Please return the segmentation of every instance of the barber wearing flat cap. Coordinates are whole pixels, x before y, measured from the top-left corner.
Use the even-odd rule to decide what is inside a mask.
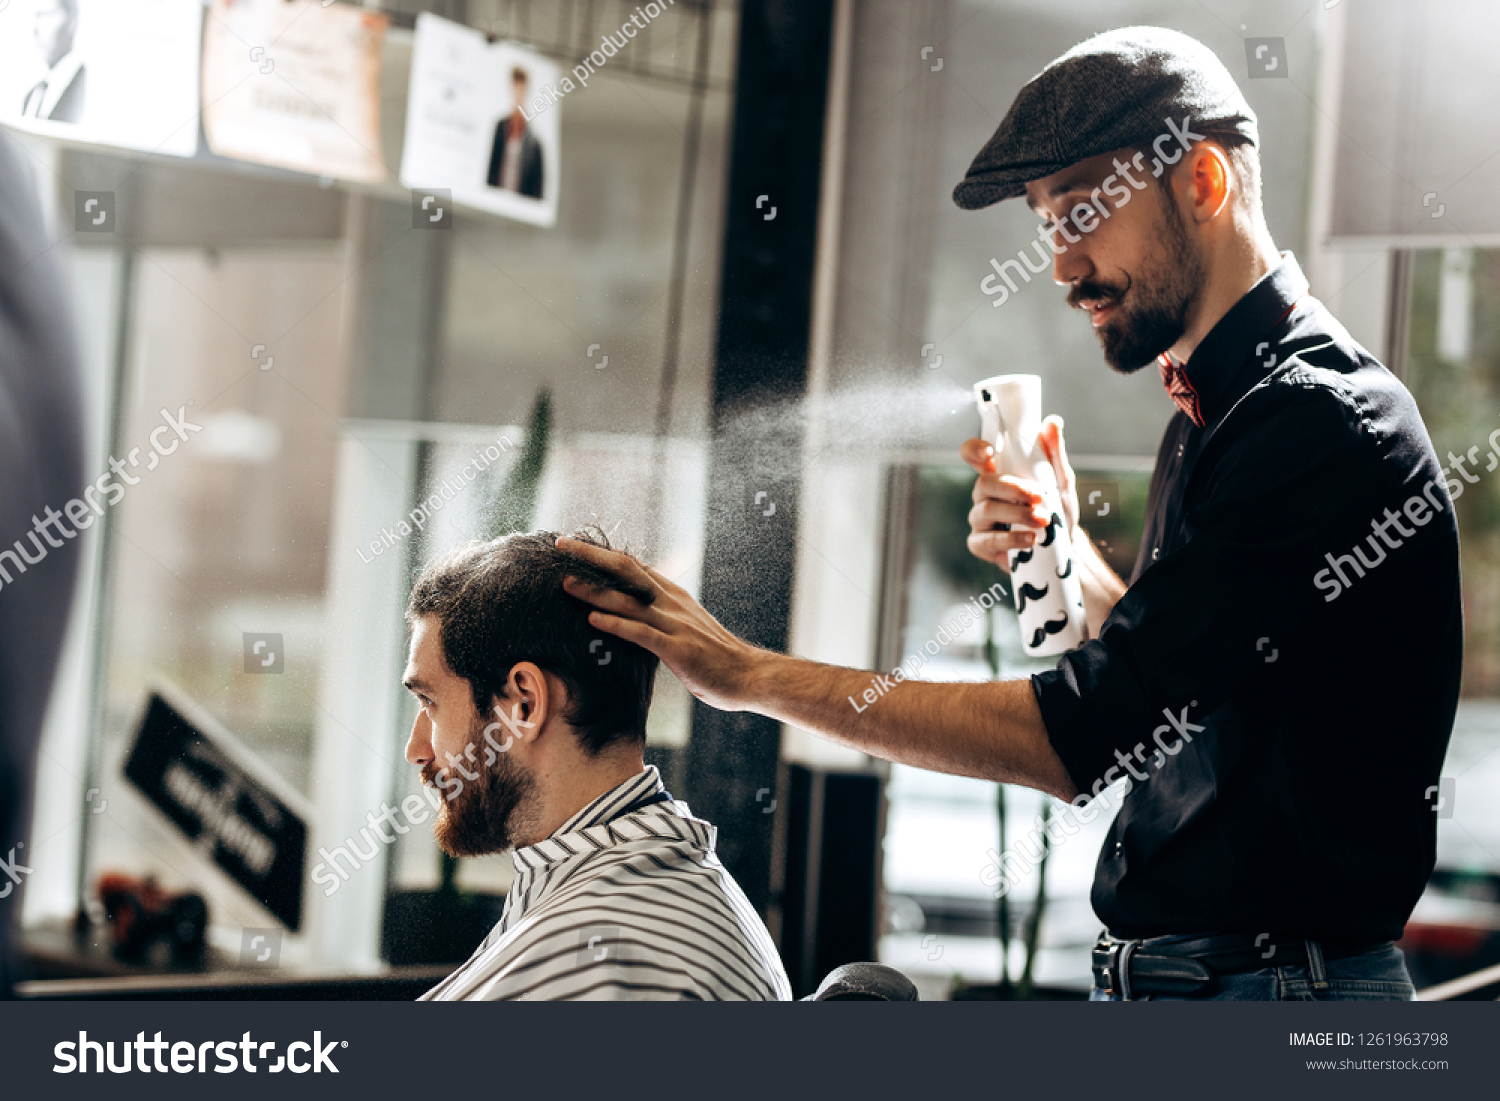
[[[567,548],[620,576],[621,592],[569,582],[570,591],[594,605],[593,624],[655,652],[701,701],[722,709],[755,711],[877,756],[921,768],[1025,785],[1073,802],[1084,821],[1093,800],[1120,806],[1098,861],[1091,902],[1106,927],[1093,951],[1094,1000],[1341,1000],[1415,997],[1397,940],[1435,864],[1435,790],[1457,707],[1463,647],[1458,532],[1448,484],[1411,394],[1314,298],[1294,256],[1277,250],[1261,210],[1257,118],[1219,59],[1201,43],[1170,30],[1134,26],[1100,35],[1069,50],[1027,83],[953,195],[967,211],[1022,196],[1050,230],[1033,243],[1074,307],[1086,311],[1112,370],[1153,374],[1176,407],[1157,453],[1139,558],[1128,584],[1113,573],[1082,531],[1060,420],[1042,430],[1082,562],[1089,639],[1032,678],[963,684],[902,681],[873,708],[852,709],[871,675],[757,649],[733,636],[665,576],[611,552],[569,542]],[[968,549],[1003,568],[1008,550],[1031,546],[1045,525],[1039,485],[996,474],[990,446],[971,438],[961,452],[977,472]]]

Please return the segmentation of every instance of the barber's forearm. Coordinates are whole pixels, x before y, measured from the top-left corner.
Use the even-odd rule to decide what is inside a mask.
[[[1081,568],[1080,581],[1090,638],[1098,638],[1103,623],[1128,587],[1106,562],[1091,539],[1081,527],[1075,530],[1075,556]]]
[[[943,682],[904,681],[887,690],[877,682],[878,674],[822,664],[758,650],[747,675],[747,693],[754,711],[881,758],[930,770],[1029,786],[1069,800],[1076,794],[1063,764],[1053,751],[1029,681]],[[874,703],[862,695],[877,684]]]

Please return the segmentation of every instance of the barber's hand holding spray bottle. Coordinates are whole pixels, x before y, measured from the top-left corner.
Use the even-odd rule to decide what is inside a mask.
[[[976,384],[974,390],[981,417],[981,438],[993,447],[995,474],[1033,482],[1040,487],[1041,502],[1036,511],[1047,524],[1030,547],[1010,549],[1007,556],[1023,642],[1028,656],[1040,657],[1062,653],[1081,644],[1085,637],[1086,623],[1080,575],[1055,469],[1041,442],[1041,381],[1037,375],[1014,374],[992,377]]]

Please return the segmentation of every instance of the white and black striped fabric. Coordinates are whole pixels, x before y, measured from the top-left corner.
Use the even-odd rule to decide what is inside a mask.
[[[763,922],[715,854],[716,827],[692,817],[687,804],[667,799],[657,768],[652,766],[596,799],[544,841],[514,851],[517,872],[500,921],[466,963],[419,1000],[791,1000],[790,984]]]

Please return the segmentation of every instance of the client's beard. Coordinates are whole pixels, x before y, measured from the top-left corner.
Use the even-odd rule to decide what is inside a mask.
[[[1124,284],[1089,280],[1076,284],[1067,297],[1070,306],[1087,299],[1118,299],[1128,291],[1135,291],[1132,302],[1123,303],[1117,315],[1096,328],[1108,366],[1125,375],[1147,366],[1181,339],[1187,327],[1189,313],[1204,282],[1204,266],[1201,254],[1189,236],[1180,212],[1164,187],[1161,191],[1162,216],[1158,221],[1162,252],[1150,254],[1135,278],[1126,277]]]
[[[528,826],[535,813],[536,782],[532,773],[507,753],[487,752],[484,732],[486,725],[481,715],[472,722],[468,745],[475,749],[471,757],[466,751],[453,767],[433,760],[422,769],[423,782],[438,789],[444,796],[434,829],[435,840],[443,851],[453,857],[483,856],[513,848],[516,828]],[[471,780],[459,773],[458,765],[479,778]],[[455,780],[463,786],[450,800]],[[441,785],[437,779],[446,770],[446,780]],[[493,758],[493,765],[483,763]]]

